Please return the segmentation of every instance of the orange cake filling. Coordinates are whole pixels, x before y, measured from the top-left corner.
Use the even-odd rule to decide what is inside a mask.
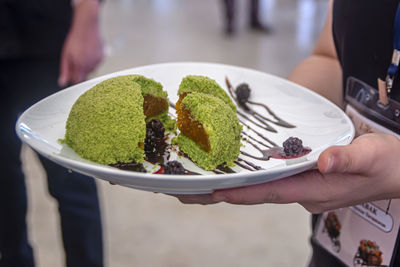
[[[145,95],[144,98],[144,105],[143,103],[144,114],[146,118],[150,118],[161,114],[167,110],[168,108],[168,103],[165,98],[156,97],[152,95]]]
[[[209,137],[202,124],[194,119],[189,109],[184,108],[184,105],[180,106],[182,101],[187,94],[185,93],[180,95],[178,102],[176,103],[177,117],[177,126],[181,133],[193,140],[193,141],[203,149],[208,152],[211,150],[210,146]]]
[[[144,150],[145,145],[144,142],[139,142],[138,145],[140,148]]]

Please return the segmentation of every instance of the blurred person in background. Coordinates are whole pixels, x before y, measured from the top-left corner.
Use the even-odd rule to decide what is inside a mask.
[[[262,24],[260,18],[260,0],[249,0],[249,19],[248,17],[249,23],[249,28],[255,30],[261,31],[266,33],[270,32],[270,28]],[[225,33],[228,35],[233,35],[236,30],[235,24],[236,8],[237,5],[236,0],[223,0],[224,9],[225,13]]]
[[[399,234],[400,212],[400,75],[398,75],[400,59],[400,0],[379,1],[375,0],[331,0],[326,23],[313,51],[312,55],[299,64],[290,75],[289,79],[318,93],[344,108],[354,123],[357,137],[349,145],[330,147],[321,153],[318,160],[318,168],[286,178],[258,185],[216,191],[208,195],[183,195],[177,196],[182,203],[189,204],[210,204],[222,202],[244,205],[251,205],[267,203],[298,203],[313,214],[312,225],[314,230],[312,240],[313,256],[309,267],[376,266],[400,266]],[[327,217],[327,211],[336,212],[342,220],[339,229],[348,238],[333,250],[326,232],[321,224]],[[388,230],[379,228],[389,224],[387,217],[392,218],[393,228]],[[347,248],[350,239],[361,244]]]
[[[100,62],[103,55],[103,46],[99,28],[99,0],[82,0],[78,1],[56,0],[27,1],[21,0],[0,0],[0,57],[1,131],[0,216],[0,266],[30,267],[35,265],[33,252],[28,240],[26,219],[27,207],[26,188],[20,160],[20,152],[21,144],[15,133],[14,127],[19,114],[36,102],[68,85],[81,82],[91,73]],[[60,217],[63,243],[66,254],[66,265],[70,267],[76,266],[95,267],[103,266],[103,247],[101,217],[97,189],[94,179],[72,172],[42,157],[40,158],[47,173],[48,189],[51,195],[57,200]]]

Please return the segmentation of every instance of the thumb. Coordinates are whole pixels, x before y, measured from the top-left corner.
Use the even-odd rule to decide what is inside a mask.
[[[359,143],[355,143],[345,146],[333,146],[322,152],[318,160],[318,169],[323,173],[363,173],[367,171],[372,165],[373,161],[372,156],[370,151],[366,151],[366,146]]]

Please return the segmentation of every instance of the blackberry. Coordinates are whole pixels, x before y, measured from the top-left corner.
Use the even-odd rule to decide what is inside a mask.
[[[146,154],[155,152],[158,139],[156,137],[153,130],[151,128],[147,128],[146,131],[145,145],[144,148]]]
[[[238,85],[236,89],[236,93],[237,99],[240,105],[244,105],[248,100],[250,96],[250,89],[248,84],[244,83]]]
[[[286,156],[296,156],[300,154],[303,150],[302,140],[296,137],[290,137],[285,141],[283,142],[284,154],[285,152]]]
[[[177,161],[168,161],[164,167],[164,174],[185,174],[185,169],[181,163]]]
[[[154,136],[159,139],[160,139],[164,137],[165,129],[163,123],[158,119],[153,119],[148,123],[146,124],[146,128],[149,128],[153,130]]]
[[[146,154],[150,153],[154,153],[156,150],[157,145],[164,137],[165,128],[164,127],[161,121],[157,119],[153,119],[148,123],[146,125],[146,132],[145,145],[144,149]]]

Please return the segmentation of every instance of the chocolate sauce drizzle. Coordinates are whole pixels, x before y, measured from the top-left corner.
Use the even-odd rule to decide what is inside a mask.
[[[251,140],[267,148],[267,149],[272,147],[271,146],[265,143],[260,141],[244,132],[243,131],[241,137],[243,141],[245,141],[249,143],[251,143],[250,139]],[[247,136],[247,138],[242,136],[245,135]]]
[[[169,106],[176,110],[176,106],[173,102],[169,101],[168,104],[169,102]]]
[[[272,148],[266,150],[261,149],[259,146],[252,142],[247,140],[247,142],[255,148],[260,152],[262,156],[261,157],[252,155],[246,152],[241,151],[241,155],[242,154],[249,157],[259,160],[269,160],[272,156],[272,154],[268,151]]]
[[[263,126],[260,123],[256,122],[248,117],[248,116],[243,113],[239,111],[237,111],[238,116],[239,115],[248,121],[259,127],[271,132],[276,133],[277,133],[277,130],[264,121],[262,121]],[[250,126],[246,124],[246,123],[239,119],[240,122],[245,126],[249,128],[250,128]]]
[[[137,172],[141,172],[145,173],[147,172],[143,165],[143,164],[133,161],[129,163],[121,163],[109,164],[109,166],[117,168],[121,170],[133,171]]]
[[[218,170],[225,173],[237,173],[229,167],[228,166],[220,165],[218,167],[217,165],[217,170]]]
[[[278,146],[277,144],[257,131],[252,128],[247,126],[249,130],[250,129],[251,130],[264,140],[266,141],[273,146]],[[241,133],[249,137],[250,139],[255,140],[257,140],[246,133],[244,132]],[[258,141],[256,141],[260,143],[262,142]],[[262,145],[267,145],[265,144],[264,144]]]
[[[258,170],[263,170],[263,168],[254,164],[254,163],[248,161],[238,157],[238,158],[235,162],[237,165],[243,168],[251,171]],[[248,165],[246,165],[242,164],[241,162],[243,162]]]
[[[286,121],[285,121],[279,117],[267,106],[265,104],[247,100],[245,103],[240,103],[237,99],[234,94],[235,94],[234,90],[228,78],[226,76],[225,80],[230,96],[233,98],[236,103],[238,107],[242,107],[244,110],[262,123],[268,125],[266,121],[273,123],[282,127],[289,128],[294,128],[297,127],[293,125]],[[276,120],[272,120],[268,118],[257,112],[250,107],[250,105],[256,105],[264,107],[264,109]]]
[[[236,103],[238,108],[240,107],[246,114],[238,110],[236,114],[245,119],[250,123],[258,127],[274,133],[279,132],[268,123],[272,123],[278,126],[288,128],[295,128],[296,126],[280,118],[265,104],[251,101],[247,99],[238,101],[235,90],[226,76],[225,80],[229,94]],[[312,149],[305,147],[297,156],[287,156],[282,147],[279,146],[261,133],[239,119],[240,122],[259,137],[269,143],[272,147],[266,144],[244,132],[242,132],[242,139],[258,150],[261,154],[257,155],[253,155],[244,151],[240,151],[242,155],[258,160],[266,161],[272,158],[285,159],[289,159],[303,156],[309,153]],[[239,158],[235,163],[239,166],[248,170],[254,169],[255,170],[263,169],[253,163]],[[268,118],[251,108],[251,105],[260,106],[264,108],[270,116],[274,117],[274,121]],[[268,149],[264,149],[260,148],[257,144],[262,145]],[[242,165],[243,161],[246,165]]]

